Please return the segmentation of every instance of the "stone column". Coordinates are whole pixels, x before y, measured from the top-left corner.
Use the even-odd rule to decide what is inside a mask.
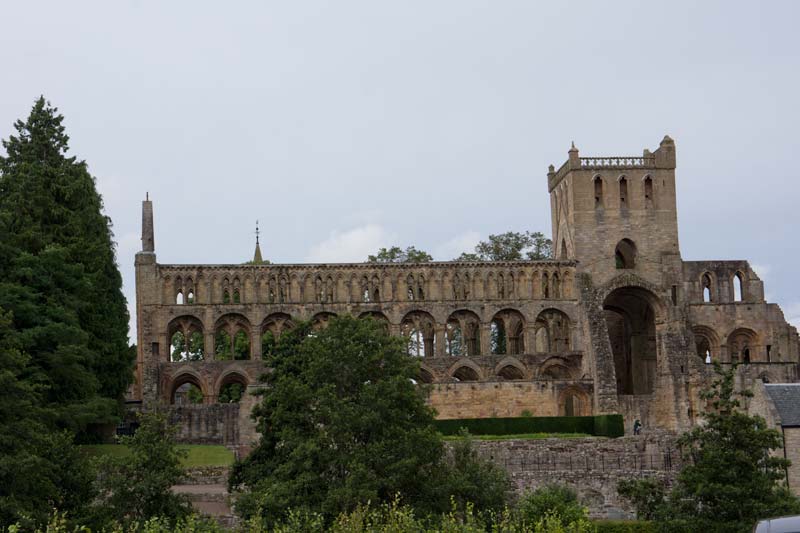
[[[491,324],[482,324],[480,327],[480,347],[481,355],[491,355]]]
[[[208,361],[213,361],[215,358],[215,335],[213,331],[205,333],[204,352],[204,359]]]
[[[262,360],[262,348],[260,330],[258,327],[254,327],[251,333],[251,358],[254,360]]]
[[[445,357],[446,355],[445,344],[446,346],[445,327],[442,325],[436,324],[434,327],[435,340],[434,345],[434,357]]]

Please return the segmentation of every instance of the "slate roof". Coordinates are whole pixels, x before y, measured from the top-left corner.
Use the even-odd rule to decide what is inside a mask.
[[[777,410],[781,420],[781,425],[785,427],[800,427],[800,384],[765,384],[765,390],[772,400]]]

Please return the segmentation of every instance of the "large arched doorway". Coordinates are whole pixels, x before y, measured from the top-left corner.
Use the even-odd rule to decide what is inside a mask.
[[[637,287],[626,287],[613,290],[606,298],[603,306],[609,337],[614,359],[618,394],[629,395],[638,395],[649,394],[654,391],[657,365],[657,347],[655,326],[657,297],[648,290]]]

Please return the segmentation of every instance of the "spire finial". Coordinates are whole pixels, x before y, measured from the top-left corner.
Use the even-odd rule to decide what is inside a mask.
[[[255,264],[262,264],[264,263],[260,247],[259,240],[260,233],[258,220],[256,220],[256,228],[255,232],[256,238],[256,243],[254,255],[252,263]]]
[[[149,192],[146,192],[146,201],[149,201]]]

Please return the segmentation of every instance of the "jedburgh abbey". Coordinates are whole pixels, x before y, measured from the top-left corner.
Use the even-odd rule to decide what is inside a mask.
[[[676,148],[673,140],[665,136],[656,150],[633,156],[582,157],[574,145],[560,168],[550,167],[545,177],[551,205],[553,258],[547,261],[311,264],[159,264],[156,258],[152,201],[143,202],[142,249],[136,256],[137,369],[131,396],[146,407],[162,406],[180,413],[184,441],[248,445],[256,436],[249,415],[265,364],[262,359],[282,332],[307,319],[322,329],[333,316],[348,314],[381,320],[392,334],[408,337],[409,357],[421,358],[420,383],[430,384],[428,400],[440,418],[623,414],[628,432],[636,418],[648,428],[681,431],[698,423],[705,405],[699,394],[712,375],[710,362],[737,363],[740,385],[797,382],[798,332],[785,319],[779,305],[765,301],[763,284],[746,260],[683,261],[680,252],[676,203]],[[237,404],[220,403],[221,391],[235,383],[246,391]],[[200,405],[186,405],[190,387]]]

